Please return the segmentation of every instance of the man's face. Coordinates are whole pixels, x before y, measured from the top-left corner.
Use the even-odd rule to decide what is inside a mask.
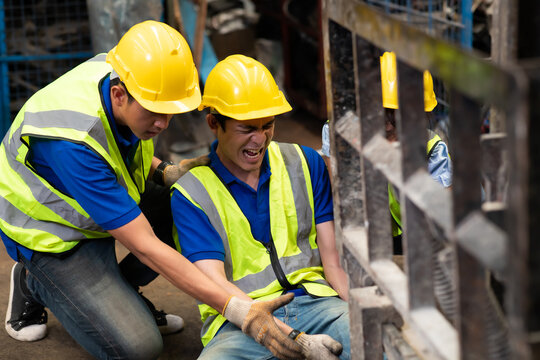
[[[161,114],[152,112],[144,108],[136,101],[132,101],[128,106],[125,113],[125,120],[126,124],[139,139],[146,140],[154,137],[167,128],[173,115],[171,114]]]
[[[217,136],[218,142],[217,154],[225,166],[237,177],[244,180],[247,175],[259,175],[259,171],[267,148],[271,142],[274,132],[274,116],[257,119],[240,121],[232,119],[226,120],[225,126],[225,130],[220,126],[216,124],[210,126]]]
[[[136,101],[128,101],[128,97],[124,88],[120,85],[111,87],[111,100],[113,103],[113,112],[116,120],[120,125],[128,126],[133,133],[140,139],[147,140],[154,137],[167,128],[173,115],[171,114],[161,114],[149,111],[143,107]]]

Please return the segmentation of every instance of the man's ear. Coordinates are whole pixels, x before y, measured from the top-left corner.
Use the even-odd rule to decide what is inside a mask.
[[[206,118],[208,125],[213,133],[217,136],[217,129],[219,125],[219,124],[216,117],[212,114],[210,113],[206,115]]]
[[[126,90],[120,85],[114,85],[112,86],[111,87],[111,101],[113,105],[114,106],[119,107],[128,99]]]

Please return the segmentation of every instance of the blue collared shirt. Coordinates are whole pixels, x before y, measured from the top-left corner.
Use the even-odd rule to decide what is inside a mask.
[[[171,203],[173,218],[177,230],[182,253],[186,258],[192,262],[205,259],[214,259],[224,261],[225,256],[222,240],[204,212],[193,204],[177,190],[174,190]],[[261,167],[260,177],[257,190],[254,189],[234,176],[223,164],[216,153],[217,141],[212,144],[210,155],[210,165],[228,187],[243,213],[249,221],[254,238],[264,243],[270,240],[269,183],[271,172],[268,159],[268,153],[265,154]],[[333,209],[331,189],[327,170],[323,160],[316,151],[308,147],[302,146],[308,163],[311,177],[314,197],[315,219],[316,225],[333,219]]]

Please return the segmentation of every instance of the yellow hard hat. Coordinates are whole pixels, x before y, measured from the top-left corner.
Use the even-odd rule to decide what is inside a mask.
[[[425,70],[423,74],[424,88],[424,108],[425,112],[430,112],[434,109],[437,104],[436,96],[434,92],[433,80],[431,74],[428,70]]]
[[[395,53],[391,52],[386,52],[380,57],[381,69],[381,77],[383,104],[384,108],[398,109],[397,71],[396,58]],[[433,80],[429,71],[425,70],[423,74],[424,92],[424,108],[425,112],[429,112],[433,110],[437,104],[436,97],[433,88]]]
[[[120,40],[117,46],[108,52],[106,60],[113,68],[130,93],[141,106],[150,111],[165,114],[173,114],[186,112],[197,108],[201,100],[198,75],[189,46],[180,33],[168,25],[157,21],[145,21],[131,27]]]
[[[209,107],[226,116],[238,120],[248,120],[273,116],[287,112],[292,109],[285,97],[276,84],[274,79],[268,69],[259,62],[249,57],[241,55],[231,55],[217,64],[209,74],[206,81],[203,95],[199,110]]]
[[[396,57],[394,52],[385,52],[380,58],[381,75],[382,93],[382,99],[383,107],[393,109],[398,109],[397,69],[396,62]]]

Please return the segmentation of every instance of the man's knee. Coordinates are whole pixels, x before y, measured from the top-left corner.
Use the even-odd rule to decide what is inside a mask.
[[[114,354],[112,354],[111,358],[117,358],[133,360],[140,360],[157,359],[163,350],[163,341],[159,331],[148,331],[147,334],[142,334],[138,331],[136,336],[125,336],[118,345],[117,349],[113,350]]]

